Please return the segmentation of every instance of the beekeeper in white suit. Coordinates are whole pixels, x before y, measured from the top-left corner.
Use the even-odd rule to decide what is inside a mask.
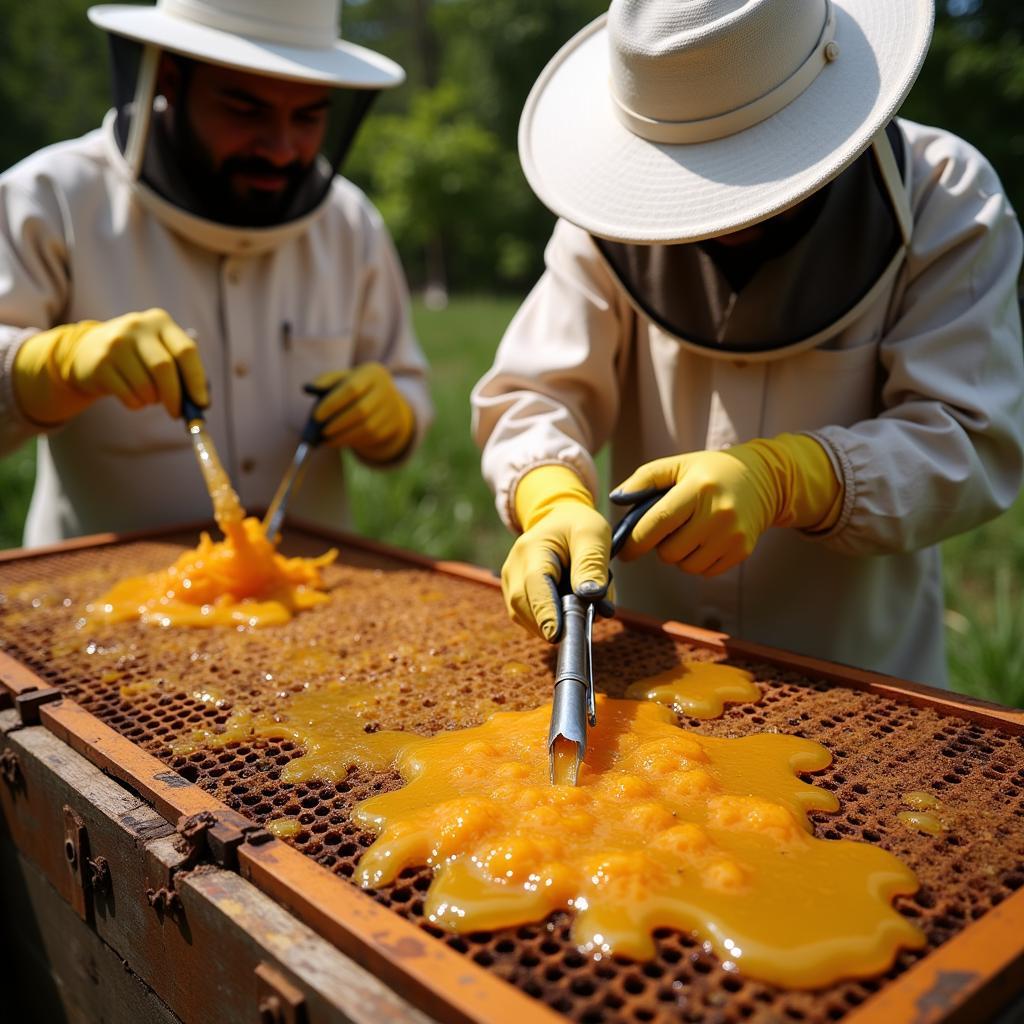
[[[546,272],[509,327],[493,366],[474,393],[475,430],[500,513],[518,537],[503,570],[504,592],[513,618],[552,641],[560,634],[554,583],[571,565],[571,584],[581,596],[600,597],[608,583],[609,527],[594,508],[597,484],[593,455],[610,442],[615,501],[627,506],[666,490],[633,531],[615,575],[622,604],[749,639],[934,684],[945,682],[939,541],[991,519],[1015,500],[1022,476],[1024,370],[1016,289],[1022,248],[1020,228],[993,169],[971,145],[941,130],[893,118],[924,60],[933,22],[932,0],[706,0],[614,0],[608,14],[579,33],[552,59],[527,100],[519,132],[521,161],[534,191],[560,218],[546,253]]]
[[[339,447],[349,447],[368,464],[389,465],[410,452],[431,418],[425,362],[411,329],[407,290],[393,247],[377,211],[337,170],[375,95],[402,82],[404,73],[392,60],[339,39],[339,0],[162,0],[154,7],[107,5],[90,8],[90,21],[110,34],[116,103],[97,132],[39,151],[0,176],[0,453],[39,435],[37,480],[25,532],[28,546],[100,530],[150,527],[209,515],[209,503],[180,419],[179,374],[197,402],[209,405],[206,422],[245,505],[267,505],[292,453],[311,402],[302,385],[315,381],[331,389],[316,410],[328,434],[290,508],[300,516],[337,525],[346,515]]]

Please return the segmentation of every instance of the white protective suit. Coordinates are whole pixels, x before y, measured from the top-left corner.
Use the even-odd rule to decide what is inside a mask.
[[[475,433],[483,449],[483,469],[505,523],[517,531],[513,498],[519,478],[540,464],[561,463],[573,468],[596,494],[594,454],[610,441],[613,485],[647,461],[691,450],[714,449],[787,431],[807,433],[824,444],[846,493],[840,518],[830,531],[812,536],[792,529],[770,529],[747,561],[716,578],[695,577],[660,563],[655,555],[614,567],[620,605],[798,652],[936,685],[946,683],[939,541],[987,521],[1014,502],[1024,471],[1024,365],[1016,290],[1022,250],[1021,230],[994,171],[977,150],[946,132],[903,121],[905,180],[897,189],[905,246],[864,306],[813,343],[746,355],[690,344],[662,330],[633,303],[588,233],[559,221],[546,254],[547,271],[513,320],[490,370],[474,391]]]
[[[211,403],[206,420],[220,455],[246,507],[266,506],[290,460],[313,401],[301,388],[318,374],[376,360],[388,368],[415,413],[417,441],[432,419],[425,360],[412,333],[407,289],[396,254],[379,215],[356,186],[337,176],[325,200],[308,215],[280,226],[257,229],[227,227],[193,216],[134,179],[113,138],[111,114],[101,130],[42,150],[0,175],[0,454],[12,451],[40,430],[20,414],[10,377],[16,349],[27,336],[55,325],[159,307],[196,338],[209,380]],[[161,405],[130,412],[113,398],[103,398],[67,424],[39,437],[37,480],[24,536],[28,547],[105,530],[130,530],[209,518],[211,506],[182,420],[171,420]],[[336,527],[345,523],[346,505],[339,453],[324,446],[312,455],[305,479],[289,505],[291,514]]]

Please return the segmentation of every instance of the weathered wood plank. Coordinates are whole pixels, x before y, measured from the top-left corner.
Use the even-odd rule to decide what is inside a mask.
[[[5,837],[0,843],[0,872],[3,878],[4,905],[0,920],[0,941],[6,951],[0,971],[5,993],[0,1010],[0,1019],[7,1021],[44,1021],[48,1024],[96,1024],[99,1020],[109,1024],[181,1024],[180,1020],[99,936],[81,920],[35,866]]]
[[[104,857],[109,865],[109,885],[105,892],[86,894],[88,925],[97,938],[128,963],[133,971],[184,1021],[248,1024],[259,1018],[255,968],[264,962],[305,994],[310,1024],[427,1024],[428,1018],[238,875],[208,866],[187,873],[171,827],[141,800],[40,725],[3,732],[9,713],[0,711],[1,744],[18,758],[18,779],[14,785],[0,783],[0,806],[9,840],[70,907],[76,896],[76,879],[64,854],[66,807],[71,809],[85,833],[89,858]],[[171,911],[155,908],[147,897],[166,883],[174,871],[179,905]],[[15,881],[0,876],[0,895]]]

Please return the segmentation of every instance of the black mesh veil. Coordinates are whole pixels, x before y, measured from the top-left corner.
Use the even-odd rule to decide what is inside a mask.
[[[144,47],[141,43],[111,34],[108,38],[115,117],[114,132],[118,148],[128,156],[139,95],[151,104],[151,115],[147,122],[138,173],[142,180],[169,201],[193,214],[218,222],[238,226],[271,226],[300,218],[314,209],[321,203],[350,150],[360,126],[380,90],[337,87],[330,88],[327,123],[319,155],[287,204],[268,219],[256,222],[237,216],[194,185],[195,173],[188,159],[195,154],[181,153],[181,147],[169,135],[165,127],[167,102],[154,88],[145,88]],[[191,60],[168,52],[168,57],[187,67]],[[161,55],[150,52],[150,61],[159,60]]]
[[[865,297],[886,271],[903,242],[894,200],[871,146],[848,169],[786,216],[767,221],[762,236],[753,243],[730,247],[712,240],[684,244],[636,245],[594,239],[610,267],[635,304],[668,333],[697,345],[718,350],[750,353],[785,348],[825,332]],[[896,122],[891,122],[878,144],[889,142],[899,173],[903,175],[903,137]]]

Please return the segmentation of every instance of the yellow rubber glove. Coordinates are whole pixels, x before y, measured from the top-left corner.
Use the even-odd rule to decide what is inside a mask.
[[[196,344],[164,310],[154,309],[124,315],[107,321],[85,321],[53,328],[25,340],[14,357],[13,384],[16,398],[25,416],[40,426],[55,426],[77,415],[100,397],[113,394],[130,410],[161,402],[173,418],[180,414],[181,396],[179,369],[192,399],[203,407],[209,404],[206,376]]]
[[[700,451],[657,460],[640,467],[610,495],[616,504],[634,504],[658,489],[672,488],[638,523],[619,556],[628,561],[657,548],[660,559],[690,573],[712,577],[737,565],[751,554],[761,534],[771,525],[824,531],[834,524],[842,508],[843,488],[822,445],[806,435],[783,434],[773,439],[756,439],[722,451]]]
[[[566,566],[570,566],[570,582],[573,590],[583,598],[596,601],[606,594],[609,581],[610,525],[594,506],[593,498],[576,473],[564,466],[544,465],[529,472],[520,480],[515,493],[516,515],[524,531],[514,544],[502,568],[502,589],[510,617],[525,628],[551,642],[559,641],[562,630],[562,616],[558,585]]]
[[[314,418],[324,425],[324,442],[333,447],[350,447],[362,458],[371,462],[386,463],[400,456],[412,439],[415,427],[414,413],[386,368],[378,363],[369,362],[348,370],[323,374],[313,382],[316,387],[332,389],[314,409]]]

